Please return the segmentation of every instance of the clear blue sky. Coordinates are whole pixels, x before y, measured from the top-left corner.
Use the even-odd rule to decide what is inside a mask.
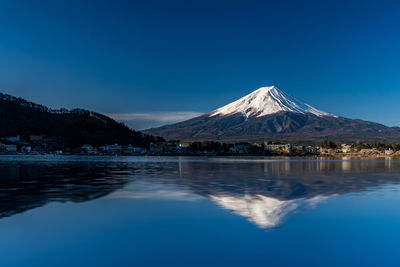
[[[320,109],[346,117],[363,119],[400,126],[400,5],[398,1],[164,1],[74,1],[0,1],[0,91],[22,97],[53,107],[82,107],[105,113],[129,113],[149,119],[179,112],[208,112],[240,97],[261,86],[274,85]]]

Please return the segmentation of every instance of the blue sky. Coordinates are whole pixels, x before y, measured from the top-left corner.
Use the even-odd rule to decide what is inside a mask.
[[[139,128],[181,119],[218,108],[262,86],[274,85],[318,108],[337,115],[374,121],[393,126],[400,126],[400,29],[399,4],[395,1],[167,1],[50,1],[0,1],[0,91],[18,96],[53,107],[81,107],[134,120],[130,125]]]

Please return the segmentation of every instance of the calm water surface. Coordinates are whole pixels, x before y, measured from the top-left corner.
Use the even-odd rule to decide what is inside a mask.
[[[0,157],[0,266],[400,266],[400,160],[324,160],[261,158],[252,158],[84,157],[30,157]]]

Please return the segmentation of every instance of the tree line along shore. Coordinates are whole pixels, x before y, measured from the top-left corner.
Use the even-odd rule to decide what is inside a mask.
[[[345,144],[328,140],[316,145],[302,145],[268,141],[256,143],[243,142],[227,143],[211,141],[201,142],[181,142],[177,140],[166,141],[162,138],[150,140],[142,145],[132,144],[92,144],[88,143],[72,147],[58,144],[56,138],[32,135],[28,139],[24,139],[19,136],[0,138],[0,154],[5,155],[41,155],[48,154],[71,155],[128,155],[185,156],[251,156],[316,156],[339,157],[347,156],[356,157],[371,157],[375,158],[386,157],[400,157],[400,144],[396,143],[392,144],[378,142],[370,143],[365,143],[361,142],[352,144]]]

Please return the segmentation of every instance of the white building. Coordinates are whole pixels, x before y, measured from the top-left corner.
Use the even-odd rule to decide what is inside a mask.
[[[20,142],[20,136],[16,136],[14,137],[8,137],[2,138],[4,141],[13,142],[11,143]]]
[[[342,143],[341,148],[342,153],[350,153],[351,151],[352,146],[347,144],[343,144]]]

